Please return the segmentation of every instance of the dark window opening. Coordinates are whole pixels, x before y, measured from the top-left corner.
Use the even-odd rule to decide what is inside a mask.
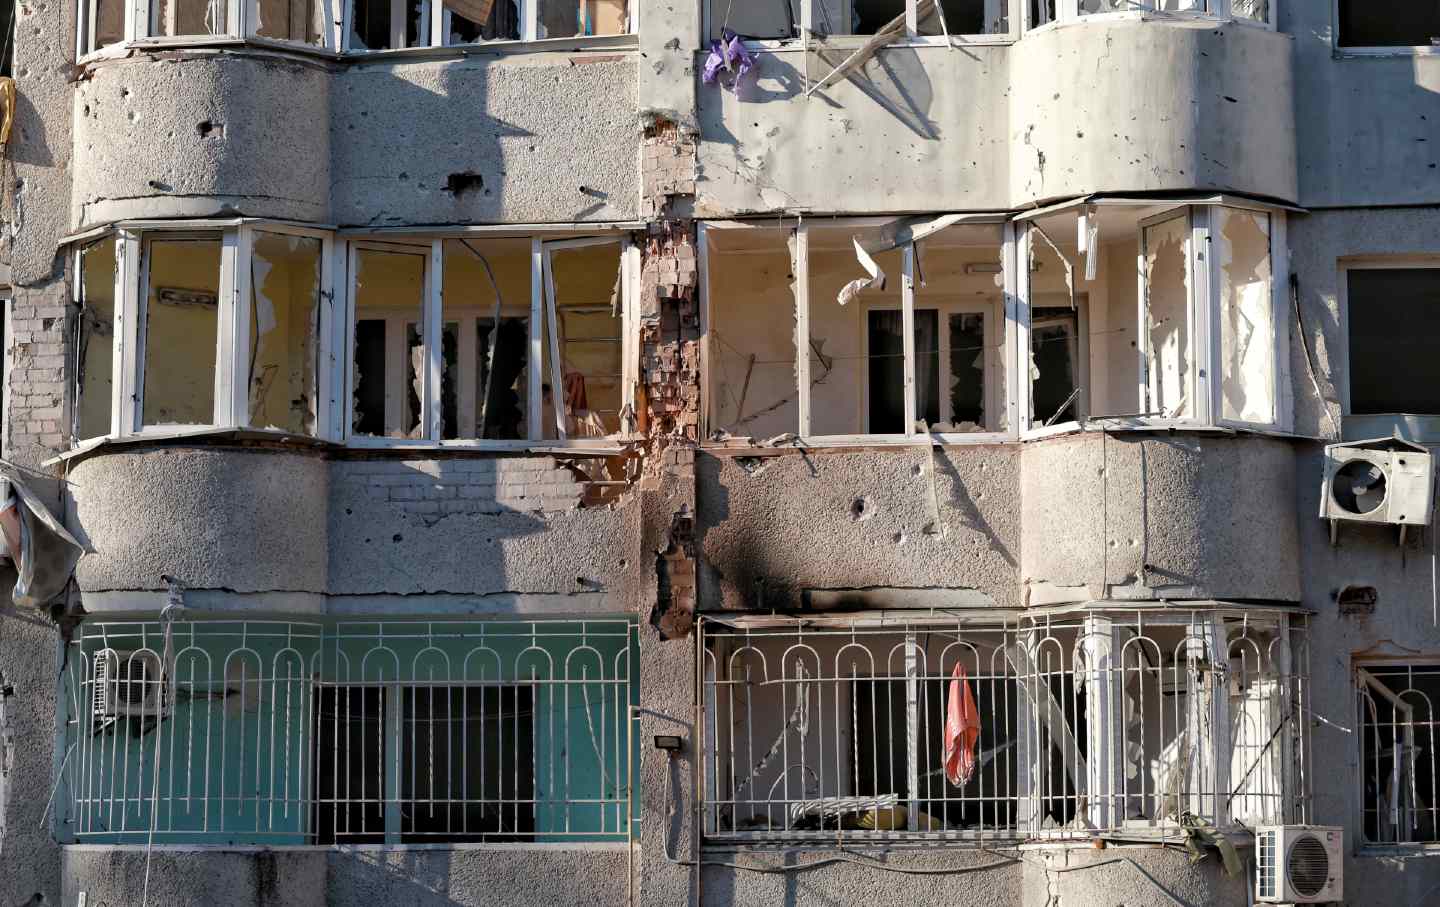
[[[969,423],[982,428],[985,424],[985,315],[978,313],[958,313],[949,315],[949,413],[947,421],[953,425]]]
[[[511,0],[445,0],[446,11],[450,14],[446,43],[459,44],[496,40],[518,40],[520,36],[520,26],[517,5]]]
[[[379,319],[359,319],[355,324],[355,417],[353,427],[355,433],[379,436],[385,434],[385,345],[386,321]]]
[[[869,432],[875,434],[904,434],[904,384],[905,362],[903,338],[903,313],[899,310],[873,310],[868,313],[868,323]],[[939,345],[938,340],[939,312],[933,309],[921,310],[914,311],[914,345],[916,352],[916,415],[930,426],[939,421]]]
[[[355,0],[352,10],[350,48],[358,50],[394,49],[400,47],[413,47],[420,43],[420,28],[423,11],[422,0],[406,0],[405,38],[403,44],[396,44],[392,39],[391,0]]]
[[[1434,3],[1414,0],[1339,0],[1339,45],[1351,47],[1386,47],[1431,46],[1440,41],[1440,7]]]
[[[524,438],[526,429],[525,414],[518,388],[524,378],[528,348],[528,320],[519,318],[502,318],[495,345],[494,362],[487,366],[482,352],[478,399],[484,395],[488,385],[488,398],[483,414],[485,423],[483,438],[495,440],[516,440]],[[492,326],[489,319],[477,321],[479,349],[488,351]],[[482,415],[477,413],[477,427]]]
[[[1349,412],[1353,414],[1407,413],[1412,414],[1440,414],[1440,357],[1435,356],[1435,344],[1440,335],[1440,269],[1404,268],[1381,268],[1348,270]]]
[[[358,843],[385,843],[385,822],[382,781],[385,764],[383,690],[377,687],[320,687],[315,692],[315,733],[313,832],[316,844]]]
[[[1068,308],[1037,308],[1033,314],[1031,334],[1033,369],[1039,373],[1032,379],[1033,420],[1035,426],[1073,421],[1079,418],[1079,397],[1072,398],[1078,385],[1078,346],[1079,326],[1078,312]]]

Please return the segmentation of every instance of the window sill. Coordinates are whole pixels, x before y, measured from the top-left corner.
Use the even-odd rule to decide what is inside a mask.
[[[1025,31],[1026,36],[1069,27],[1090,24],[1105,24],[1123,21],[1160,22],[1208,28],[1229,24],[1269,31],[1276,31],[1275,25],[1241,17],[1224,17],[1208,12],[1170,12],[1150,10],[1133,10],[1082,15],[1070,20],[1056,20],[1032,27]]]
[[[1354,59],[1402,58],[1440,55],[1440,46],[1432,45],[1418,45],[1416,46],[1334,47],[1332,57],[1337,60]]]
[[[701,443],[701,449],[719,455],[732,454],[738,456],[748,456],[767,451],[812,450],[863,448],[893,448],[938,447],[1005,444],[1018,440],[1012,432],[978,432],[974,433],[941,433],[908,437],[881,435],[839,435],[799,437],[776,443],[753,441],[744,444],[739,438],[726,442],[706,441]]]
[[[610,51],[634,51],[638,49],[638,37],[632,34],[539,39],[534,41],[495,41],[483,43],[376,50],[350,50],[340,51],[299,42],[253,36],[246,38],[230,36],[159,38],[146,38],[110,45],[80,57],[77,63],[83,65],[126,58],[136,52],[153,53],[168,51],[230,51],[247,49],[340,62],[387,62],[411,59],[439,60],[460,59],[475,56],[514,56],[546,53]]]
[[[1399,858],[1431,858],[1440,857],[1440,842],[1390,843],[1386,844],[1359,842],[1355,850],[1355,855],[1364,858],[1388,859]]]

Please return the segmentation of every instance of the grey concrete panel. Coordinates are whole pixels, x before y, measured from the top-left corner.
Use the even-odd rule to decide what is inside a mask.
[[[1088,846],[1026,852],[1023,907],[1093,907],[1097,905],[1124,905],[1128,907],[1172,907],[1177,904],[1190,905],[1246,904],[1251,902],[1252,869],[1232,878],[1225,874],[1217,852],[1212,850],[1203,862],[1191,866],[1188,854],[1180,846],[1123,846],[1098,849]],[[1241,851],[1242,860],[1251,856],[1247,847]]]
[[[188,849],[161,846],[149,856],[149,903],[171,905],[261,905],[268,907],[318,907],[325,904],[326,854],[322,851],[303,851]],[[75,904],[83,891],[89,906],[139,904],[145,888],[147,856],[144,845],[119,847],[72,846],[61,849],[65,883],[62,904]]]
[[[627,220],[637,216],[639,122],[636,111],[636,61],[628,54],[538,54],[499,59],[481,57],[458,61],[352,65],[335,76],[331,130],[334,218],[337,223],[370,225]],[[470,181],[464,190],[452,189],[451,174],[476,174],[483,186]]]
[[[997,605],[1015,606],[1020,534],[1019,509],[1014,502],[1019,485],[1019,448],[1013,444],[938,448],[932,453],[911,449],[852,452],[793,452],[762,458],[704,455],[697,457],[698,535],[702,557],[701,601],[704,608],[789,607],[799,603],[805,590],[861,590],[875,587],[964,589],[987,595]],[[935,468],[934,493],[929,473]]]
[[[807,870],[807,864],[822,862],[837,855],[835,850],[791,851],[714,855],[708,859],[748,865],[796,867],[794,872],[776,873],[711,866],[704,867],[701,903],[707,907],[758,907],[783,904],[798,907],[827,907],[831,905],[875,905],[951,904],[978,907],[1012,907],[1021,903],[1023,871],[1017,850],[981,850],[959,847],[871,852],[846,847],[843,856],[855,860],[876,862],[894,871],[844,862]]]
[[[47,814],[47,796],[54,777],[57,685],[56,658],[59,634],[46,615],[34,610],[14,608],[9,600],[16,574],[7,567],[0,574],[0,587],[4,590],[0,607],[0,673],[15,690],[0,709],[9,728],[0,726],[0,762],[6,758],[4,739],[13,734],[8,773],[0,781],[6,787],[5,814],[0,819],[0,904],[59,903],[62,875],[60,849],[55,842]]]
[[[1290,442],[1253,436],[1219,437],[1190,433],[1159,435],[1092,432],[1027,443],[1022,456],[1022,577],[1030,602],[1106,598],[1106,586],[1134,587],[1138,597],[1300,600],[1295,508],[1295,461]]]
[[[377,500],[341,479],[354,465],[336,461],[328,530],[330,592],[334,594],[417,593],[462,593],[478,595],[507,592],[572,594],[606,592],[614,595],[612,612],[633,609],[632,590],[642,566],[632,547],[639,534],[640,506],[636,497],[614,508],[574,509],[544,512],[507,507],[490,508],[491,512],[413,513],[394,503]]]
[[[756,80],[733,93],[716,85],[700,85],[697,104],[702,133],[696,203],[700,216],[720,216],[776,210],[863,213],[1008,208],[1007,186],[1007,126],[1011,47],[977,45],[958,52],[941,47],[885,48],[853,77],[808,98],[804,96],[806,57],[796,50],[760,55]],[[817,56],[809,62],[811,81],[821,79],[844,55],[827,51],[828,66]]]
[[[1180,191],[1194,189],[1242,192],[1284,199],[1296,198],[1296,145],[1292,105],[1291,41],[1288,36],[1237,24],[1217,26],[1212,22],[1111,20],[1055,28],[1028,35],[1013,48],[1008,72],[1009,96],[1010,205],[1095,192]]]
[[[329,214],[330,158],[330,72],[319,64],[269,56],[223,54],[156,60],[144,57],[97,65],[74,92],[75,161],[71,220],[78,228],[128,218],[222,215],[243,215],[325,222]]]
[[[1293,35],[1296,43],[1294,107],[1297,145],[1304,150],[1299,163],[1300,203],[1308,207],[1440,203],[1440,57],[1399,48],[1388,57],[1356,57],[1337,52],[1331,4],[1316,2],[1280,3],[1281,29]]]
[[[561,907],[565,905],[592,905],[596,907],[619,907],[628,903],[631,855],[627,845],[606,846],[580,845],[574,848],[554,847],[497,846],[481,848],[393,850],[353,849],[322,854],[328,865],[328,883],[323,892],[329,904],[410,905],[417,907],[483,907],[502,905],[521,907]]]
[[[94,552],[81,560],[76,576],[82,590],[163,589],[162,574],[173,576],[187,587],[243,591],[324,591],[326,563],[326,516],[328,477],[326,462],[315,455],[208,447],[167,447],[109,452],[86,459],[72,469],[67,523]]]

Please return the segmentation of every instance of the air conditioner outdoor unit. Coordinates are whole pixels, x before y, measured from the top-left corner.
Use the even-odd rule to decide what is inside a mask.
[[[170,705],[168,691],[169,677],[162,667],[160,656],[148,650],[130,651],[106,649],[96,653],[93,666],[93,718],[108,719],[123,717],[161,716],[167,712]]]
[[[1261,903],[1304,904],[1343,901],[1343,829],[1339,827],[1286,825],[1282,826],[1258,826],[1255,833],[1256,877],[1256,902]]]
[[[1426,448],[1395,438],[1351,442],[1327,446],[1320,516],[1330,521],[1332,546],[1337,541],[1339,523],[1346,522],[1398,525],[1400,529],[1400,544],[1404,543],[1407,527],[1430,524],[1433,483],[1432,457]]]

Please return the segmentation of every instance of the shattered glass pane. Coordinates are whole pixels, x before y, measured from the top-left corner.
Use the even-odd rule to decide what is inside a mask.
[[[255,32],[258,36],[280,40],[294,41],[314,45],[323,45],[326,25],[324,13],[324,4],[319,0],[257,0]]]
[[[812,436],[904,433],[904,348],[901,321],[903,260],[901,249],[892,249],[872,256],[885,279],[884,284],[863,288],[844,307],[837,302],[841,289],[855,279],[869,276],[856,259],[853,229],[810,230],[809,278],[810,386],[810,423]],[[936,321],[932,312],[929,348],[935,350]],[[917,407],[917,418],[923,417],[925,410],[923,404]],[[917,312],[916,333],[921,329]]]
[[[348,48],[352,50],[372,50],[405,48],[425,44],[428,40],[428,0],[404,0],[405,20],[403,24],[392,21],[392,0],[353,0]]]
[[[555,339],[560,358],[558,371],[562,385],[560,401],[568,438],[602,437],[620,433],[624,397],[623,376],[624,326],[620,276],[621,244],[608,243],[556,249],[545,253],[549,256],[557,318]],[[545,372],[544,437],[557,437],[555,409],[557,402],[553,387],[549,336],[543,346]]]
[[[442,439],[526,439],[531,261],[530,240],[521,238],[476,238],[444,241],[442,319],[445,324],[442,383]],[[500,334],[492,336],[495,315],[501,316]]]
[[[213,36],[227,34],[228,23],[227,0],[156,0],[152,7],[151,36],[164,37],[191,36]]]
[[[904,0],[822,0],[807,0],[812,4],[811,11],[812,28],[818,35],[873,35],[897,19],[903,20],[907,8]],[[835,59],[831,65],[838,64],[841,59]],[[725,0],[714,0],[718,3]]]
[[[428,252],[393,251],[361,247],[355,251],[356,271],[354,294],[356,323],[354,361],[354,404],[353,429],[356,434],[404,438],[423,438],[420,401],[423,397],[424,359],[423,341],[414,325],[423,324],[425,274]]]
[[[917,33],[921,35],[987,35],[1009,33],[1008,0],[940,0],[939,12],[943,14],[943,28],[940,14],[934,12],[920,17],[917,23]]]
[[[1231,7],[1231,14],[1237,18],[1242,18],[1264,23],[1270,22],[1270,10],[1271,4],[1270,0],[1232,0]]]
[[[1186,417],[1193,413],[1193,387],[1191,339],[1188,328],[1189,271],[1187,257],[1188,215],[1181,214],[1144,229],[1144,250],[1147,388],[1148,396],[1146,411],[1148,415],[1170,418]]]
[[[1080,15],[1141,10],[1154,10],[1164,12],[1205,12],[1207,0],[1079,0],[1078,10]]]
[[[1078,383],[1079,348],[1078,312],[1069,308],[1057,309],[1032,309],[1031,346],[1032,386],[1032,429],[1079,419],[1079,398],[1075,393]]]
[[[718,41],[727,30],[744,38],[757,39],[784,39],[798,36],[801,19],[799,0],[716,0],[710,0],[710,39]]]
[[[1214,226],[1221,278],[1220,288],[1222,419],[1259,424],[1272,424],[1275,420],[1275,348],[1269,218],[1265,213],[1217,207]]]
[[[1053,22],[1056,18],[1055,0],[1028,0],[1029,6],[1029,27],[1032,28]]]
[[[520,36],[519,8],[515,0],[443,0],[443,25],[446,45],[454,45],[499,40],[518,40]]]
[[[731,436],[762,440],[799,431],[799,407],[796,371],[794,273],[787,243],[789,231],[766,229],[707,230],[709,322],[708,327],[708,429],[711,440],[723,440]],[[812,331],[811,379],[823,381],[828,371],[827,337]]]
[[[109,236],[83,247],[80,254],[80,284],[81,294],[78,330],[78,362],[75,437],[80,440],[107,435],[112,430],[111,421],[112,394],[114,375],[113,351],[115,322],[115,237]]]
[[[1430,47],[1440,40],[1440,7],[1432,3],[1418,3],[1413,0],[1339,0],[1339,45],[1347,47],[1417,46]]]
[[[144,425],[209,425],[215,423],[215,385],[222,240],[216,239],[151,239],[146,243],[148,285],[145,289],[145,332],[142,418]]]
[[[251,268],[249,395],[248,425],[261,428],[278,428],[302,434],[315,434],[317,385],[316,338],[319,330],[321,239],[256,231],[254,238]]]
[[[626,34],[629,30],[629,3],[625,0],[539,0],[537,38],[559,38],[585,36]]]
[[[81,13],[86,16],[89,23],[89,31],[86,37],[86,51],[92,52],[109,45],[122,42],[124,38],[125,5],[121,0],[91,0],[81,4]]]

